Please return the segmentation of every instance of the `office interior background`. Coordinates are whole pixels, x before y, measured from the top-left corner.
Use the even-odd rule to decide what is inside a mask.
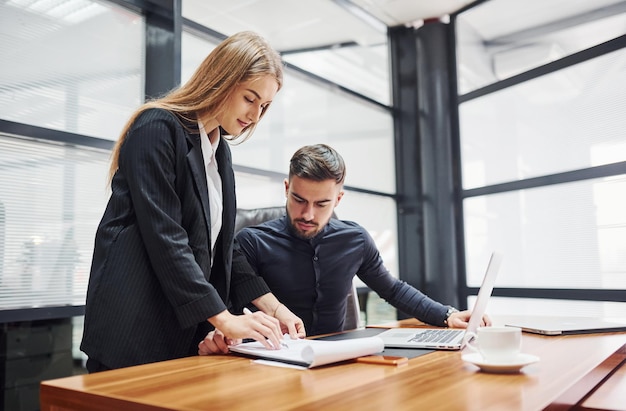
[[[143,102],[184,82],[213,47],[227,36],[241,30],[259,31],[282,54],[286,65],[285,83],[251,140],[232,147],[239,208],[284,205],[283,181],[291,154],[304,144],[327,143],[338,149],[347,162],[346,194],[336,212],[339,218],[357,221],[372,234],[391,273],[444,303],[471,308],[492,250],[501,251],[504,259],[488,311],[493,314],[599,316],[626,319],[626,21],[626,0],[491,0],[487,1],[337,0],[0,0],[0,317],[2,321],[4,378],[3,403],[27,408],[37,381],[76,371],[63,365],[84,359],[78,349],[95,230],[108,198],[106,181],[110,150],[129,114]],[[404,316],[371,293],[363,314],[367,323],[388,321]],[[26,351],[31,371],[23,371]]]

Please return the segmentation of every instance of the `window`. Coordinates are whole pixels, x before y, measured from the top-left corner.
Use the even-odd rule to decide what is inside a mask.
[[[12,309],[51,306],[84,305],[96,227],[102,216],[108,195],[106,178],[109,161],[109,151],[86,149],[34,140],[17,138],[0,134],[0,303],[4,309]]]
[[[388,109],[340,90],[334,85],[288,67],[285,71],[284,85],[251,138],[244,143],[231,145],[236,174],[238,207],[253,208],[281,205],[285,203],[283,180],[288,174],[289,159],[297,149],[304,145],[322,143],[330,144],[342,154],[347,166],[346,193],[336,211],[339,218],[358,222],[371,234],[379,248],[387,267],[394,276],[398,276],[396,203],[392,196],[395,191],[395,166],[392,116]],[[217,42],[201,33],[186,32],[183,37],[182,73],[190,73],[182,78],[186,80]],[[324,72],[325,63],[311,64],[321,51],[301,53],[298,59],[287,56],[286,61],[306,63],[305,69],[315,71],[320,75]],[[395,319],[395,311],[382,310],[386,313],[373,317],[376,321]],[[360,85],[366,80],[358,79]],[[378,82],[373,88],[381,87]]]
[[[0,55],[4,56],[0,70],[0,117],[5,120],[111,140],[116,140],[131,111],[143,102],[144,44],[145,23],[142,16],[110,3],[86,0],[81,2],[69,1],[65,3],[13,0],[0,3],[2,22],[0,29]]]
[[[502,250],[504,258],[496,288],[507,288],[512,297],[493,298],[498,314],[538,314],[548,312],[575,315],[626,316],[626,304],[591,301],[607,296],[610,291],[626,290],[626,218],[622,210],[626,205],[626,144],[623,137],[626,121],[622,114],[626,108],[626,54],[623,27],[626,15],[616,2],[564,4],[557,11],[543,1],[524,2],[523,12],[508,0],[495,0],[482,3],[457,16],[457,40],[460,137],[467,287],[476,289],[481,283],[483,263],[492,249]],[[555,299],[533,300],[539,289],[554,290]],[[576,293],[570,290],[589,290],[589,301],[565,297]]]

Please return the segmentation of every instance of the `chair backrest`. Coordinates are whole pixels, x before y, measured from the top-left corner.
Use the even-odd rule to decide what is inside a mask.
[[[243,228],[260,224],[267,221],[282,217],[285,213],[285,205],[281,206],[268,207],[252,209],[237,209],[235,223],[235,233],[238,233]]]
[[[356,286],[353,280],[351,291],[347,294],[347,303],[346,316],[344,322],[344,330],[351,330],[361,328],[361,313]]]
[[[285,213],[285,206],[266,207],[253,209],[237,209],[235,225],[235,233],[239,232],[242,228],[257,225],[270,220],[282,217]],[[347,299],[347,305],[346,316],[344,322],[344,330],[352,330],[360,327],[360,308],[355,284],[353,282],[351,290],[346,297]],[[337,218],[336,214],[333,212],[332,218]]]

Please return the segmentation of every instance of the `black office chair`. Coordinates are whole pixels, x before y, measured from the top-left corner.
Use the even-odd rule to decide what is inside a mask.
[[[285,216],[285,206],[277,206],[275,207],[268,207],[252,209],[237,209],[235,225],[235,233],[239,232],[242,228],[257,225],[267,221]],[[356,288],[354,282],[351,291],[347,296],[347,306],[346,315],[344,323],[344,330],[353,330],[361,327],[360,308]],[[337,218],[334,212],[332,218]]]

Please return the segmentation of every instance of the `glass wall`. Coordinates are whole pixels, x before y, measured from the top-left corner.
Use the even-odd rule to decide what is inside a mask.
[[[578,3],[530,1],[525,4],[526,12],[537,17],[534,27],[517,27],[518,16],[511,0],[491,0],[470,9],[456,17],[460,135],[467,287],[477,288],[480,284],[487,255],[494,249],[503,251],[504,259],[496,287],[519,290],[521,295],[533,297],[533,289],[552,289],[564,295],[572,289],[603,291],[626,289],[626,200],[626,116],[626,45],[623,38],[626,13],[613,1]],[[492,309],[502,314],[539,314],[547,312],[574,315],[626,317],[626,304],[565,299],[499,298],[493,300]],[[558,18],[541,17],[556,14],[542,13],[556,4],[561,6]]]
[[[283,87],[274,99],[271,106],[252,137],[244,143],[231,146],[237,181],[237,201],[240,208],[254,208],[281,205],[285,203],[283,180],[287,175],[289,160],[295,151],[303,145],[321,143],[329,144],[339,151],[344,158],[347,168],[346,193],[336,211],[339,218],[359,222],[372,235],[380,250],[386,265],[394,276],[398,277],[396,204],[392,196],[395,191],[395,171],[393,129],[393,120],[389,109],[353,95],[305,73],[287,66]],[[218,41],[208,36],[188,31],[183,34],[182,51],[184,81],[188,79],[195,68]],[[387,320],[395,320],[395,311],[389,305],[385,311],[389,313]],[[324,63],[315,66],[310,59],[306,68],[325,67]],[[345,74],[341,67],[335,67],[332,72]],[[320,51],[312,51],[311,59]]]
[[[43,310],[41,315],[55,315],[47,307],[63,308],[84,306],[95,232],[109,195],[106,181],[110,150],[90,148],[111,146],[108,141],[116,140],[130,113],[144,101],[145,20],[142,15],[110,2],[91,0],[61,2],[10,0],[0,2],[0,120],[19,135],[0,131],[0,308],[5,312]],[[83,356],[78,347],[82,336],[82,317],[76,317],[73,332],[72,357],[81,361]]]
[[[313,75],[330,81],[335,87],[339,86],[385,105],[390,105],[389,56],[387,42],[387,28],[383,23],[373,24],[371,19],[363,19],[347,9],[346,2],[327,1],[273,2],[252,5],[245,1],[217,2],[198,0],[186,0],[182,2],[183,17],[216,32],[229,35],[239,31],[252,30],[264,35],[281,54],[285,61]]]
[[[0,308],[13,309],[51,306],[84,305],[96,227],[101,217],[109,194],[106,181],[109,158],[109,152],[19,138],[0,134]]]
[[[133,110],[143,102],[145,85],[146,18],[140,14],[111,2],[96,0],[77,2],[40,2],[12,0],[0,3],[0,50],[4,59],[0,69],[0,119],[29,135],[3,134],[0,139],[1,148],[0,269],[2,285],[0,304],[3,308],[83,304],[95,231],[108,197],[106,178],[109,160],[108,151],[89,148],[91,140],[114,141]],[[347,194],[337,212],[341,218],[357,221],[369,229],[379,245],[392,274],[397,275],[396,226],[394,192],[393,123],[389,108],[380,103],[390,100],[386,60],[380,58],[386,48],[386,36],[378,34],[361,45],[350,45],[337,53],[371,78],[365,90],[356,76],[342,79],[335,77],[342,87],[321,78],[325,73],[333,77],[328,64],[315,65],[303,50],[289,54],[310,71],[287,68],[284,88],[251,140],[232,147],[236,173],[238,202],[244,208],[284,204],[282,180],[286,174],[289,157],[302,145],[322,142],[333,145],[342,153],[348,165]],[[190,30],[182,33],[181,77],[184,82],[219,40],[207,35],[198,35]],[[376,74],[367,72],[367,58],[376,60]],[[331,60],[330,51],[316,50],[315,55],[325,54]],[[206,32],[224,28],[220,25],[206,28]],[[346,72],[340,67],[335,67],[335,75]],[[365,30],[358,23],[353,24],[354,30]],[[38,129],[31,135],[28,126]]]
[[[0,70],[0,207],[0,305],[3,310],[43,307],[80,306],[84,304],[95,232],[109,195],[106,182],[110,150],[92,147],[111,147],[132,111],[144,102],[148,21],[134,3],[95,0],[52,2],[12,0],[0,3],[0,52],[4,58]],[[336,48],[308,50],[304,44],[288,50],[278,43],[287,64],[285,86],[250,142],[232,146],[239,207],[248,208],[285,204],[282,180],[287,172],[288,161],[295,150],[305,144],[326,143],[338,148],[348,165],[347,192],[336,212],[341,219],[358,221],[372,234],[392,275],[398,276],[393,120],[389,103],[390,99],[386,32],[373,32],[354,17],[346,24],[335,24],[336,30],[359,34],[361,41]],[[241,27],[221,14],[217,21],[199,21],[184,29],[181,44],[181,81],[185,81],[219,41],[212,34],[255,27]],[[73,358],[85,360],[78,348],[82,334],[82,316],[74,318]],[[376,322],[395,319],[395,311],[384,302],[376,306]],[[184,1],[183,6],[195,17],[194,8],[213,7],[209,1]],[[330,33],[316,29],[314,38]],[[330,3],[329,17],[338,5]],[[168,61],[163,64],[175,66],[176,62]]]
[[[64,2],[11,0],[0,2],[0,53],[2,60],[0,67],[0,119],[115,141],[131,110],[143,102],[144,88],[145,23],[143,16],[111,3],[92,0],[77,2]]]
[[[251,139],[242,144],[232,146],[234,164],[280,173],[286,173],[290,157],[297,149],[306,144],[325,143],[331,145],[339,151],[345,159],[348,171],[346,185],[388,194],[395,193],[394,145],[393,140],[393,122],[390,110],[351,95],[287,67],[283,87],[274,99],[270,108]],[[205,40],[188,32],[182,37],[183,62],[182,71],[188,76],[182,79],[186,81],[193,71],[215,44],[215,40]],[[377,164],[374,173],[371,164]]]
[[[95,231],[108,197],[106,180],[110,151],[89,148],[90,137],[106,140],[116,140],[131,111],[143,101],[144,83],[145,25],[143,16],[111,3],[96,1],[68,2],[39,2],[12,0],[0,3],[0,54],[4,57],[0,69],[0,119],[16,124],[37,127],[35,135],[19,136],[0,132],[0,308],[11,309],[84,304]],[[60,134],[68,141],[84,140],[86,146],[54,142]]]
[[[337,48],[312,51],[285,53],[283,57],[285,61],[348,89],[387,105],[391,104],[389,69],[389,57],[388,46],[386,42],[380,45],[364,46],[352,44]]]
[[[395,189],[392,117],[389,113],[366,102],[358,101],[336,90],[318,85],[287,71],[284,88],[274,100],[272,106],[250,140],[233,148],[234,163],[272,171],[285,172],[291,155],[300,147],[307,144],[324,143],[331,145],[340,152],[346,162],[347,170],[346,185],[393,194]],[[377,164],[374,171],[372,164]]]
[[[614,163],[625,160],[626,144],[623,133],[626,128],[626,116],[619,115],[619,110],[626,108],[626,77],[623,70],[626,65],[626,50],[622,49],[486,95],[463,103],[459,108],[461,131],[463,142],[461,155],[463,160],[463,187],[467,189]]]
[[[474,7],[456,17],[458,90],[461,95],[465,94],[574,54],[623,35],[626,22],[626,14],[621,0],[596,0],[592,2],[563,0],[525,0],[523,6],[516,0],[491,0],[487,4]],[[551,87],[558,87],[559,83],[549,82]],[[549,89],[540,94],[551,94]]]

